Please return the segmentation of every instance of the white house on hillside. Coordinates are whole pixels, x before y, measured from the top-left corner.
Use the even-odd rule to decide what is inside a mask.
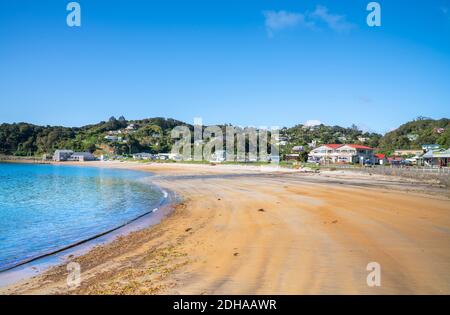
[[[119,141],[119,137],[117,136],[112,135],[108,135],[104,137],[104,139],[112,142],[116,142]]]

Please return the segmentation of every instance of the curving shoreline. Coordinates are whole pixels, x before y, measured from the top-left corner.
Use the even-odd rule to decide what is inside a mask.
[[[14,265],[0,270],[0,275],[4,272],[10,271],[23,266],[37,261],[66,251],[95,240],[103,236],[107,235],[124,228],[137,221],[157,211],[160,206],[168,205],[168,200],[164,197],[160,202],[157,207],[138,216],[129,220],[126,222],[120,225],[105,231],[101,232],[86,239],[81,240],[58,249],[50,252],[46,253],[21,261]],[[166,193],[163,189],[162,192]]]
[[[254,294],[356,293],[371,294],[412,293],[449,293],[450,255],[450,203],[447,192],[437,187],[426,188],[417,183],[400,179],[337,173],[313,175],[237,167],[119,163],[107,163],[95,166],[138,169],[155,173],[155,181],[159,186],[171,189],[183,197],[183,201],[174,207],[173,213],[156,226],[131,233],[72,260],[79,262],[82,268],[82,286],[76,289],[69,289],[65,283],[67,272],[63,266],[54,268],[39,276],[0,290],[2,294],[161,294],[168,293],[207,294],[233,293]],[[379,261],[383,269],[383,285],[379,288],[369,288],[364,281],[367,275],[366,266],[369,261]]]
[[[133,231],[151,226],[160,222],[163,217],[170,214],[171,209],[171,205],[175,200],[175,195],[171,192],[150,182],[145,185],[150,185],[159,190],[162,196],[156,205],[152,205],[152,209],[138,215],[129,219],[125,222],[105,230],[100,231],[94,235],[88,237],[74,242],[48,252],[41,253],[19,261],[13,265],[7,266],[0,270],[0,287],[28,278],[58,265],[68,257],[76,257],[90,250],[95,246],[102,245],[112,242],[116,238],[127,234]],[[21,160],[16,160],[11,163],[16,163],[23,164]],[[52,163],[55,164],[63,164],[61,163]],[[66,165],[69,166],[77,166],[75,165]],[[158,215],[155,214],[159,211]]]

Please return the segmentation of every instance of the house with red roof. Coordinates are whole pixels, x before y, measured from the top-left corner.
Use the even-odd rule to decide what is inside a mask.
[[[354,144],[324,144],[312,150],[308,156],[308,160],[311,162],[326,163],[341,163],[345,164],[350,163],[364,163],[369,162],[373,165],[375,162],[374,149],[370,147],[362,145]]]
[[[377,153],[379,154],[374,154],[375,158],[375,164],[383,165],[387,163],[387,159],[385,154]]]

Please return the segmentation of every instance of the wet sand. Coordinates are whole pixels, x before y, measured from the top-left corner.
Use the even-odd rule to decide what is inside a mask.
[[[109,244],[98,247],[83,256],[70,259],[81,265],[81,287],[69,288],[66,282],[68,272],[65,264],[6,288],[0,288],[1,294],[340,294],[450,294],[450,207],[449,192],[435,185],[388,177],[331,172],[320,174],[307,174],[269,169],[201,165],[118,163],[84,163],[90,165],[138,169],[156,173],[153,182],[182,196],[182,202],[174,207],[173,213],[160,224],[124,236]],[[369,287],[365,281],[369,272],[366,268],[369,262],[378,262],[381,267],[381,287]]]

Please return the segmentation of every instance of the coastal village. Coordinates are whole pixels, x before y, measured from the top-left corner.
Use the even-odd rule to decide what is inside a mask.
[[[350,165],[372,167],[379,165],[387,166],[445,168],[449,167],[450,148],[443,147],[438,144],[422,144],[420,149],[411,149],[397,148],[390,154],[383,153],[381,149],[362,144],[368,140],[363,137],[358,137],[358,143],[345,143],[346,137],[339,137],[344,143],[336,143],[320,144],[318,140],[314,139],[306,145],[292,145],[290,137],[286,135],[281,135],[276,138],[276,144],[284,154],[280,156],[281,160],[272,157],[272,162],[282,161],[294,165],[299,163],[321,165]],[[127,144],[129,135],[135,133],[140,127],[136,124],[132,123],[121,129],[108,131],[102,138],[109,145],[109,154],[96,155],[90,152],[77,152],[67,149],[57,149],[52,156],[44,155],[43,160],[52,160],[57,162],[72,161],[78,162],[91,161],[121,160],[126,159],[156,161],[183,161],[182,155],[169,152],[138,152],[126,154],[118,154],[110,149],[114,144]],[[204,162],[217,163],[226,162],[226,151],[219,150],[213,153],[209,161]],[[243,162],[271,162],[246,157]],[[150,133],[150,138],[158,140],[161,136],[156,132]],[[440,134],[444,132],[445,128],[439,128],[434,131]],[[412,140],[416,140],[416,135],[407,135]],[[200,145],[204,144],[203,140]]]
[[[423,144],[422,150],[396,150],[392,156],[388,156],[382,153],[375,153],[377,149],[362,145],[356,144],[324,144],[312,150],[308,155],[308,161],[323,164],[359,164],[368,166],[373,165],[419,166],[438,167],[448,167],[448,162],[450,158],[450,149],[446,149],[442,148],[438,145]]]

